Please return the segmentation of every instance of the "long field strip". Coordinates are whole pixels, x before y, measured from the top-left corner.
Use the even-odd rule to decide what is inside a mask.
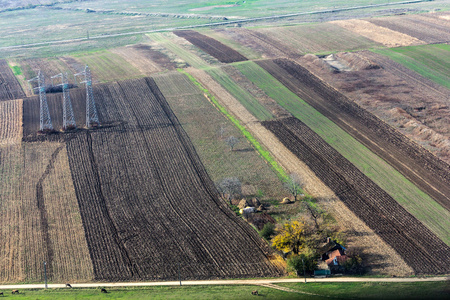
[[[431,45],[415,46],[386,49],[378,49],[373,52],[384,55],[429,79],[450,89],[450,44],[437,44],[435,45]]]
[[[270,66],[271,62],[267,65],[263,62],[259,63],[267,68],[277,79],[281,81],[300,97],[376,154],[384,159],[401,173],[448,210],[450,210],[450,166],[437,158],[429,152],[413,143],[400,133],[381,121],[373,115],[361,108],[336,90],[332,88],[301,66],[289,60],[274,60],[273,63],[283,70],[279,72],[274,71]]]
[[[287,49],[295,49],[298,54],[331,52],[338,51],[347,51],[371,48],[382,46],[380,44],[360,35],[330,23],[319,23],[321,24],[308,25],[288,26],[276,28],[263,28],[251,30],[261,34],[268,37],[277,44],[271,45]]]
[[[42,281],[44,269],[43,262],[47,262],[47,276],[50,281],[64,281],[93,280],[92,264],[90,259],[71,176],[64,144],[44,142],[0,147],[0,188],[2,192],[0,210],[0,234],[2,242],[0,265],[0,282],[15,282],[24,281],[31,282]]]
[[[440,273],[445,274],[449,272],[450,252],[450,247],[443,242],[395,201],[392,197],[374,183],[334,149],[303,123],[295,118],[288,118],[277,121],[262,122],[264,126],[271,130],[283,143],[287,147],[311,168],[324,183],[331,188],[340,199],[361,219],[400,254],[405,261],[418,273]]]
[[[119,55],[105,50],[103,51],[94,52],[83,54],[75,55],[74,58],[81,63],[89,65],[89,66],[92,71],[92,77],[101,82],[107,82],[132,78],[142,77],[141,72],[136,68]]]
[[[23,100],[11,100],[9,101],[0,101],[0,146],[3,145],[13,144],[20,143],[22,136],[22,122]]]
[[[448,25],[444,22],[440,23],[434,22],[425,18],[416,17],[412,15],[407,15],[403,16],[396,16],[381,18],[372,18],[367,21],[377,25],[412,36],[429,44],[440,43],[446,43],[450,41],[450,33],[448,29]]]
[[[282,184],[276,174],[271,168],[257,153],[246,140],[245,136],[220,112],[209,102],[203,91],[198,88],[187,76],[178,72],[170,72],[153,77],[155,81],[190,138],[198,154],[210,177],[216,182],[228,177],[237,177],[247,186],[252,188],[252,194],[260,190],[265,197],[274,198],[282,198],[285,193]],[[234,152],[230,150],[225,141],[228,136],[235,136],[240,140]]]
[[[221,62],[225,63],[229,63],[242,61],[246,61],[248,59],[235,50],[227,46],[216,40],[199,33],[195,31],[189,30],[185,30],[183,31],[174,31],[174,34],[184,38],[201,49],[217,59]]]
[[[94,271],[94,277],[98,280],[153,279],[177,279],[179,270],[183,279],[268,276],[273,276],[283,273],[269,261],[270,250],[253,229],[231,211],[223,200],[219,199],[214,187],[189,140],[153,80],[141,79],[99,86],[96,91],[101,124],[117,124],[99,130],[76,133],[68,140],[67,147],[70,165]]]
[[[13,72],[6,61],[7,60],[0,59],[0,101],[20,99],[24,97],[25,95],[19,83],[15,77]]]
[[[431,198],[416,187],[392,167],[354,139],[347,133],[292,92],[262,68],[252,62],[237,63],[236,66],[245,76],[251,80],[296,117],[303,122],[356,166],[367,176],[388,193],[418,219],[428,227],[444,241],[450,243],[449,221],[450,216],[449,212],[438,204]]]

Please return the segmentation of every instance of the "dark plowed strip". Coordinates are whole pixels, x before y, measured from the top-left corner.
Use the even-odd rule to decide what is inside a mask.
[[[301,66],[294,62],[286,59],[277,59],[272,61],[260,61],[259,64],[292,91],[372,151],[386,161],[422,190],[450,211],[450,166],[391,127],[325,83]]]
[[[13,100],[17,99],[21,99],[25,97],[23,90],[6,61],[7,60],[0,60],[0,101]]]
[[[230,63],[242,61],[246,61],[248,59],[235,50],[231,48],[212,38],[206,36],[194,31],[188,30],[183,31],[174,31],[175,34],[179,36],[184,38],[207,53],[224,63]]]
[[[318,135],[296,118],[288,118],[277,121],[266,121],[262,124],[274,133],[281,142],[300,159],[308,165],[311,169],[345,204],[351,210],[386,242],[396,250],[413,269],[416,273],[433,274],[444,274],[450,272],[450,248],[444,243],[426,227],[410,214],[382,189],[373,182],[333,148],[329,145]]]
[[[66,134],[68,141],[67,146],[70,166],[96,279],[112,281],[125,280],[176,280],[180,274],[183,279],[201,279],[243,277],[277,276],[283,273],[269,261],[270,250],[267,245],[249,225],[235,215],[219,197],[191,142],[153,80],[148,78],[100,85],[94,89],[101,124],[114,124],[94,130]],[[80,94],[74,101],[83,101],[84,97]]]

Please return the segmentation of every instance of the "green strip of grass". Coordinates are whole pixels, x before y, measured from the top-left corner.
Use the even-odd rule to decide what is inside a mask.
[[[289,288],[299,292],[288,292],[262,286],[246,285],[215,285],[193,286],[164,286],[142,287],[122,287],[106,288],[108,293],[101,293],[100,288],[45,289],[19,289],[20,295],[11,295],[9,290],[4,290],[5,298],[32,299],[48,300],[53,299],[177,299],[253,299],[257,298],[272,299],[321,299],[330,297],[334,299],[447,299],[450,287],[448,282],[383,283],[365,282],[341,283],[280,283],[275,285]],[[250,293],[256,289],[259,295],[255,296]]]
[[[377,282],[363,282],[341,283],[280,283],[278,285],[290,288],[299,291],[312,293],[320,295],[325,295],[340,299],[448,299],[448,295],[450,288],[449,282],[419,282],[409,283],[401,282],[397,283]]]
[[[265,150],[257,140],[250,133],[244,126],[221,105],[219,103],[215,97],[195,79],[192,75],[181,69],[178,71],[184,74],[201,90],[205,93],[210,100],[217,108],[222,113],[237,127],[258,152],[269,164],[277,173],[281,180],[285,181],[288,177],[285,172],[272,156],[269,151]]]
[[[450,89],[450,44],[440,44],[438,45],[429,45],[413,46],[384,49],[377,49],[372,51],[379,54],[384,55],[427,78]]]
[[[247,91],[241,87],[226,73],[220,68],[212,68],[205,71],[211,76],[211,77],[219,83],[229,92],[252,114],[259,120],[263,121],[272,119],[273,115],[256,99]]]
[[[18,66],[10,66],[10,67],[12,70],[14,75],[16,76],[23,75],[22,69]]]
[[[406,209],[429,228],[446,243],[450,245],[450,213],[431,198],[419,189],[391,166],[360,143],[351,136],[296,95],[254,62],[243,62],[234,64],[245,76],[259,87],[270,97],[307,125],[360,170],[388,193]]]

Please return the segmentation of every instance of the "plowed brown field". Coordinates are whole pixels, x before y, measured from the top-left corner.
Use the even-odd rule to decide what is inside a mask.
[[[431,196],[445,208],[450,209],[450,167],[430,153],[409,140],[391,127],[360,107],[336,90],[327,85],[307,70],[292,61],[284,59],[278,59],[271,61],[259,61],[258,64],[264,68],[276,78],[317,110],[350,134],[372,151],[387,161],[406,177]]]
[[[227,46],[216,40],[206,36],[194,31],[188,30],[183,31],[174,31],[174,34],[184,38],[207,53],[224,63],[229,63],[242,61],[246,61],[248,59],[235,50]]]
[[[323,182],[332,189],[339,198],[362,220],[386,242],[395,249],[416,273],[445,274],[449,272],[450,248],[428,229],[410,214],[383,190],[376,185],[353,165],[299,120],[295,118],[288,118],[277,121],[266,121],[262,124],[274,133],[283,143],[289,149],[308,165]]]
[[[97,86],[94,90],[100,121],[103,127],[96,130],[52,135],[48,137],[66,140],[70,167],[84,227],[95,279],[112,281],[136,279],[177,279],[180,273],[183,279],[276,276],[285,272],[270,262],[271,250],[252,228],[234,214],[219,197],[189,140],[153,80],[142,79]],[[85,96],[74,91],[72,100],[82,102]],[[37,124],[26,125],[27,132]],[[27,120],[36,122],[37,118],[29,116]],[[41,137],[30,134],[28,140]]]
[[[23,98],[25,95],[19,83],[15,77],[13,73],[6,60],[0,60],[0,101],[19,99]]]
[[[395,128],[409,138],[430,151],[445,162],[450,163],[450,114],[448,103],[450,96],[450,90],[435,83],[384,56],[367,51],[348,53],[339,53],[334,56],[345,64],[349,64],[352,70],[347,72],[331,72],[321,62],[319,57],[305,57],[297,61],[302,65],[365,109]]]

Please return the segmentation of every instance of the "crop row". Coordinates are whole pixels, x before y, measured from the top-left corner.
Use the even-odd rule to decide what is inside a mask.
[[[206,36],[197,32],[189,30],[185,30],[183,31],[174,31],[175,34],[186,39],[187,40],[204,51],[217,59],[221,62],[225,63],[229,63],[242,61],[246,61],[248,59],[235,50],[231,48],[212,38]]]
[[[263,122],[264,126],[273,132],[282,143],[310,167],[323,182],[363,221],[372,229],[387,243],[396,250],[417,273],[426,273],[433,274],[448,273],[449,269],[448,264],[450,260],[450,248],[395,201],[392,197],[379,187],[309,128],[296,118],[287,118],[279,121],[269,121]]]
[[[8,100],[21,99],[25,96],[22,88],[13,73],[6,60],[0,60],[0,101]]]
[[[218,195],[190,141],[153,80],[145,78],[99,86],[95,91],[101,124],[112,124],[101,129],[75,134],[68,144],[70,163],[92,260],[96,279],[111,280],[138,279],[176,279],[180,270],[182,278],[198,278],[273,276],[281,273],[268,259],[270,251],[265,244],[251,228],[240,219],[235,216]]]
[[[327,85],[303,67],[292,61],[285,59],[275,59],[274,63],[290,75],[285,77],[264,62],[258,63],[292,91],[322,114],[331,120],[376,154],[385,160],[416,185],[427,193],[444,207],[450,210],[450,166],[413,142],[400,133],[365,110],[334,89]]]

